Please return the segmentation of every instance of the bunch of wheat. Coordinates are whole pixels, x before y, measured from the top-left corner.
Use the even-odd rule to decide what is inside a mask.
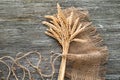
[[[58,3],[57,6],[58,13],[52,16],[48,15],[44,17],[50,19],[50,21],[49,22],[45,21],[43,21],[43,24],[47,25],[49,27],[45,33],[50,36],[56,39],[61,45],[63,50],[62,55],[63,55],[59,72],[58,80],[64,80],[65,69],[66,67],[66,62],[68,63],[67,66],[68,72],[66,69],[66,76],[72,80],[103,80],[103,78],[100,74],[104,73],[103,72],[103,68],[100,67],[100,65],[105,63],[107,59],[107,48],[102,45],[102,39],[99,34],[96,33],[96,29],[89,20],[88,13],[87,11],[83,10],[79,10],[73,7],[71,8],[66,9],[62,11],[60,6]],[[68,56],[68,61],[67,59]],[[102,72],[100,72],[101,70]]]

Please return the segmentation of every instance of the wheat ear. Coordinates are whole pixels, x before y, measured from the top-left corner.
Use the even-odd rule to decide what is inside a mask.
[[[77,19],[73,21],[74,12],[71,12],[69,17],[66,17],[63,12],[59,4],[57,4],[57,10],[58,12],[55,17],[55,15],[48,15],[44,17],[50,19],[50,21],[49,22],[45,21],[41,22],[44,24],[48,26],[49,27],[45,33],[50,36],[54,38],[59,42],[62,47],[62,51],[63,49],[62,53],[63,57],[62,55],[62,59],[59,72],[58,79],[59,80],[64,80],[65,71],[66,65],[66,55],[68,54],[69,46],[72,41],[81,42],[81,43],[86,42],[86,40],[75,38],[78,34],[82,32],[86,27],[91,25],[91,22],[86,24],[86,25],[83,26],[80,22],[79,24],[79,18],[77,18]]]

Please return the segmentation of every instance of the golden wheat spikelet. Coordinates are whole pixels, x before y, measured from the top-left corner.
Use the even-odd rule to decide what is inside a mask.
[[[69,17],[65,17],[65,15],[64,15],[62,10],[61,9],[60,5],[58,4],[57,3],[58,14],[57,12],[56,16],[52,16],[48,15],[44,17],[47,18],[51,19],[50,20],[50,22],[45,21],[41,22],[49,27],[49,30],[48,28],[46,33],[45,31],[46,34],[58,40],[58,41],[62,46],[63,47],[65,42],[69,43],[73,41],[82,42],[83,42],[86,40],[78,39],[75,38],[76,36],[77,35],[84,30],[87,26],[91,25],[91,22],[90,22],[83,26],[82,23],[79,23],[79,18],[78,18],[75,20],[73,20],[74,12],[71,12],[70,16]]]
[[[50,19],[50,21],[49,22],[45,21],[41,22],[44,24],[48,26],[49,28],[48,27],[47,32],[45,32],[46,34],[56,39],[61,45],[63,49],[62,55],[63,55],[60,68],[59,73],[58,80],[64,80],[65,69],[66,63],[66,56],[68,53],[70,43],[74,41],[77,42],[83,43],[87,41],[87,40],[82,39],[78,38],[74,38],[83,31],[84,31],[85,28],[91,25],[91,22],[89,22],[84,25],[83,24],[79,22],[79,18],[75,19],[75,20],[73,19],[74,13],[75,12],[71,12],[69,16],[67,17],[66,17],[61,9],[60,5],[58,4],[57,3],[57,8],[58,12],[55,17],[55,15],[50,16],[52,15],[48,15],[44,17]]]

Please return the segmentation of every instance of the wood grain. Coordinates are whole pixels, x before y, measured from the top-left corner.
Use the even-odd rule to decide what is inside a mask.
[[[94,24],[97,28],[98,30],[101,34],[103,38],[106,45],[108,46],[110,55],[109,61],[107,67],[108,67],[107,71],[106,80],[119,80],[120,78],[120,0],[0,0],[0,56],[7,55],[15,56],[16,53],[21,52],[27,52],[32,50],[36,50],[40,52],[41,52],[44,57],[48,57],[50,55],[48,55],[50,51],[58,52],[62,52],[60,50],[60,48],[56,41],[55,41],[49,37],[44,34],[46,27],[42,25],[41,21],[45,20],[44,19],[43,16],[48,14],[52,14],[56,12],[56,4],[58,1],[61,5],[63,9],[69,7],[73,6],[79,8],[84,8],[89,10],[91,19]],[[56,67],[59,68],[59,63],[56,64]],[[57,73],[56,76],[57,78]]]

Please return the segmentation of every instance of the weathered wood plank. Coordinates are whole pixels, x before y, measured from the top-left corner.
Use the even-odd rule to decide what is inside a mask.
[[[106,45],[107,45],[109,49],[110,57],[108,64],[107,80],[119,80],[120,78],[120,53],[120,0],[0,0],[0,56],[6,55],[10,55],[14,56],[16,53],[21,52],[25,52],[33,50],[37,50],[41,52],[43,56],[47,57],[50,51],[60,52],[60,50],[58,44],[52,39],[44,34],[45,29],[46,27],[41,24],[41,20],[42,22],[44,20],[43,16],[47,14],[51,14],[56,12],[56,3],[58,2],[61,4],[62,8],[66,8],[72,6],[74,6],[78,8],[83,8],[88,9],[90,13],[91,19],[96,26],[103,37]]]

